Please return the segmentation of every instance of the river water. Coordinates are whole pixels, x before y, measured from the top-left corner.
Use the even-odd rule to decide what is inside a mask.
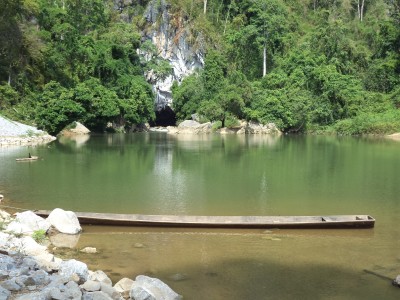
[[[394,278],[400,271],[400,142],[382,139],[347,138],[308,136],[272,136],[169,135],[162,133],[144,134],[115,134],[63,139],[44,146],[0,148],[0,192],[6,196],[5,205],[34,209],[52,209],[56,207],[76,211],[155,214],[224,215],[308,215],[371,214],[377,221],[374,229],[342,230],[275,230],[132,228],[85,226],[74,249],[60,251],[60,255],[77,258],[87,263],[92,270],[101,269],[111,274],[112,280],[144,274],[160,278],[186,299],[202,300],[211,299],[400,299],[400,289],[391,286],[390,280],[382,277]],[[42,158],[34,162],[16,162],[15,158],[27,156],[29,152]],[[87,246],[97,247],[99,254],[81,254],[77,250]]]

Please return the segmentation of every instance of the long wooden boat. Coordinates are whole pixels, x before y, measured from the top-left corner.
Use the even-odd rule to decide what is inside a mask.
[[[16,161],[34,161],[39,159],[39,157],[37,156],[30,156],[32,157],[21,158],[17,158]]]
[[[90,212],[77,212],[76,214],[81,224],[102,225],[135,226],[177,227],[192,227],[215,228],[370,228],[374,227],[375,219],[368,215],[348,215],[326,216],[211,216],[155,215],[128,214],[92,213]],[[40,216],[46,217],[51,213],[48,211],[39,210],[34,212]]]

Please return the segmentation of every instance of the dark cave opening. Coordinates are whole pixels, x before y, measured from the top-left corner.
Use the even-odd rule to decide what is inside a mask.
[[[176,116],[174,111],[169,106],[165,106],[165,107],[158,111],[156,111],[156,118],[154,122],[151,122],[150,126],[164,126],[162,127],[171,126],[175,126],[176,124]]]

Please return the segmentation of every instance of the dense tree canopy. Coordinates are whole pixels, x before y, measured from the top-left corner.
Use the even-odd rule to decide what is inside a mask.
[[[400,130],[400,1],[384,0],[361,1],[289,0],[207,0],[167,0],[171,22],[176,25],[177,40],[183,27],[189,35],[188,40],[195,49],[205,49],[205,67],[173,86],[173,109],[178,120],[184,120],[196,113],[204,120],[219,121],[222,126],[234,126],[237,119],[243,119],[276,123],[282,130],[295,132],[328,130],[347,134],[382,133]],[[149,25],[144,18],[147,4],[159,9],[161,3],[156,0],[135,1],[118,6],[115,1],[103,0],[0,0],[0,107],[2,113],[17,119],[32,122],[52,133],[56,133],[72,121],[81,121],[94,130],[104,130],[108,122],[124,126],[147,122],[155,118],[152,88],[145,80],[144,72],[153,71],[153,79],[163,80],[173,72],[168,62],[160,58],[155,47],[145,36]]]

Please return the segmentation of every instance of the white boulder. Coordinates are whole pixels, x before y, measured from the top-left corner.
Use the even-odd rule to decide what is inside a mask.
[[[36,256],[44,254],[48,253],[47,252],[47,247],[39,244],[31,237],[30,236],[26,236],[19,239],[15,239],[13,243],[15,248],[19,250],[22,254],[32,256]]]
[[[59,208],[55,208],[50,214],[47,218],[46,220],[60,232],[62,233],[71,234],[77,234],[82,231],[82,229],[80,225],[77,217],[74,212],[70,211],[65,211]]]
[[[43,269],[49,272],[53,270],[58,270],[60,265],[62,261],[63,260],[54,256],[54,255],[47,252],[42,254],[33,256],[38,266]]]
[[[133,283],[130,292],[130,298],[137,300],[178,300],[183,299],[182,296],[173,291],[170,287],[159,279],[146,276],[142,275],[138,275]]]
[[[10,223],[8,225],[5,231],[10,232],[17,234],[30,234],[38,230],[42,230],[47,231],[50,227],[50,223],[45,220],[45,219],[38,216],[31,211],[26,211],[21,213],[17,213],[16,218]]]

